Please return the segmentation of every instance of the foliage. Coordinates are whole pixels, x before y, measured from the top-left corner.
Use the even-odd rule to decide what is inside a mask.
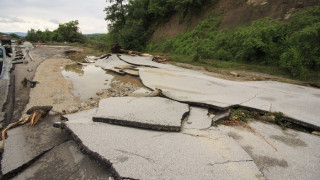
[[[79,24],[77,20],[73,21],[71,21],[67,23],[63,24],[59,24],[59,26],[56,30],[52,31],[52,32],[47,29],[44,31],[32,29],[28,30],[27,35],[25,38],[26,40],[34,42],[48,42],[52,41],[61,42],[67,41],[68,42],[78,42],[82,43],[86,42],[86,38],[79,32],[78,24]]]
[[[191,56],[194,61],[199,61],[209,64],[213,61],[218,60],[259,64],[259,65],[278,66],[284,71],[288,72],[292,77],[304,80],[310,79],[313,75],[320,71],[320,6],[315,6],[306,9],[295,14],[289,22],[282,22],[270,18],[266,18],[255,21],[248,25],[238,27],[232,30],[219,30],[218,27],[222,17],[222,14],[213,13],[209,14],[207,18],[200,23],[194,30],[180,34],[172,39],[165,39],[148,42],[145,49],[150,52],[170,53],[174,54]]]
[[[257,118],[259,117],[259,113],[258,113],[254,111],[249,111],[244,109],[238,108],[240,109],[233,109],[231,110],[231,114],[229,118],[229,120],[233,120],[242,121],[246,123],[248,122],[248,119]]]
[[[10,35],[11,39],[15,39],[16,40],[20,39],[20,35],[19,37],[18,35],[14,33],[10,33]]]
[[[111,50],[113,44],[111,39],[110,34],[96,34],[92,35],[88,35],[87,38],[88,39],[87,46],[93,48],[97,49],[101,51],[105,51],[108,52]]]
[[[121,46],[126,49],[142,50],[146,45],[147,40],[149,39],[153,32],[155,27],[165,22],[175,13],[179,13],[181,18],[181,19],[186,18],[190,19],[192,14],[197,14],[202,8],[204,4],[211,0],[183,0],[179,1],[171,0],[128,0],[130,1],[122,0],[109,0],[109,2],[113,4],[105,9],[106,15],[105,21],[110,22],[109,27],[109,31],[111,35],[112,41],[116,44],[117,42]]]

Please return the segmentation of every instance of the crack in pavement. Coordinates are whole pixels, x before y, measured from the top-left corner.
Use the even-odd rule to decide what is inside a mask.
[[[182,134],[187,135],[194,137],[204,138],[216,141],[220,139],[218,138],[211,138],[207,136],[203,135],[199,135],[191,134],[183,132],[182,133]]]
[[[29,167],[44,155],[49,152],[56,147],[57,147],[68,141],[69,141],[69,139],[65,141],[52,147],[48,149],[43,151],[43,152],[36,156],[34,158],[23,164],[17,168],[3,175],[4,180],[5,179],[9,179],[12,178],[18,174],[18,173],[22,172]]]
[[[154,163],[156,162],[152,159],[147,157],[141,156],[141,155],[130,152],[117,149],[115,149],[116,151],[121,152],[125,154],[128,154],[140,157],[148,161],[149,162]]]
[[[229,161],[214,163],[209,163],[206,165],[212,166],[216,165],[220,165],[230,163],[240,163],[253,162],[253,160],[245,160],[233,161],[227,160]]]
[[[243,105],[243,104],[248,102],[256,98],[259,94],[263,93],[264,92],[259,92],[257,93],[251,98],[245,101],[240,103],[239,105]]]

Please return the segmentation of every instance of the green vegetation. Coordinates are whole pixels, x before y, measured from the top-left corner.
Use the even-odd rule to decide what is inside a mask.
[[[71,21],[67,23],[63,24],[59,24],[59,26],[56,30],[52,31],[47,30],[43,31],[39,30],[35,31],[34,29],[29,30],[25,39],[29,41],[36,42],[51,42],[49,41],[62,42],[66,41],[69,42],[78,42],[83,43],[87,40],[86,39],[79,31],[78,24],[79,24],[77,20],[73,21]]]
[[[221,63],[225,65],[242,64],[251,66],[260,67],[265,72],[273,74],[289,76],[296,79],[312,81],[319,81],[320,77],[319,73],[320,69],[320,6],[314,6],[301,11],[293,15],[289,22],[282,22],[270,18],[266,18],[255,21],[248,25],[244,25],[233,29],[218,29],[224,14],[209,10],[210,13],[206,15],[206,19],[200,22],[194,30],[182,33],[171,39],[166,39],[150,41],[150,38],[155,29],[160,25],[167,22],[174,14],[180,14],[180,21],[188,22],[191,17],[201,13],[205,7],[214,7],[213,5],[209,6],[208,3],[216,3],[216,0],[184,0],[180,1],[168,0],[134,0],[130,1],[120,0],[110,0],[112,6],[106,8],[106,20],[111,22],[109,26],[110,38],[110,44],[118,44],[126,49],[140,50],[155,53],[163,53],[170,56],[173,60],[185,58],[184,62],[205,66],[209,69],[216,69]]]
[[[10,33],[10,35],[11,39],[18,40],[20,39],[20,35],[19,37],[18,35],[14,33]]]
[[[232,30],[218,30],[219,24],[222,18],[221,14],[212,13],[192,31],[180,34],[172,39],[166,39],[149,42],[147,45],[146,50],[150,52],[166,53],[178,55],[187,55],[195,62],[208,65],[213,64],[218,60],[234,63],[241,62],[248,64],[254,64],[258,65],[276,67],[277,70],[284,71],[290,74],[292,77],[304,80],[319,80],[320,62],[320,6],[315,6],[295,14],[289,22],[280,22],[277,20],[266,18],[255,21],[249,25],[238,27]]]
[[[54,31],[50,31],[47,29],[44,31],[31,29],[29,30],[25,39],[32,42],[38,42],[47,43],[53,45],[63,45],[66,40],[69,46],[79,46],[89,48],[91,49],[88,51],[93,51],[94,48],[98,51],[94,52],[91,52],[91,54],[95,54],[103,52],[109,52],[112,46],[112,42],[109,34],[96,34],[85,36],[80,32],[79,33],[78,21],[77,20],[62,24],[59,24],[58,28]]]
[[[105,19],[110,22],[109,29],[110,35],[114,43],[117,43],[121,46],[126,49],[143,50],[145,47],[148,40],[151,36],[157,26],[161,24],[166,22],[173,14],[178,12],[182,20],[186,20],[191,19],[192,15],[201,11],[204,4],[212,0],[182,0],[178,1],[174,0],[132,0],[128,1],[122,0],[109,0],[109,2],[113,4],[105,9],[107,15]]]
[[[259,113],[255,112],[256,111],[251,111],[240,108],[238,109],[233,109],[231,110],[231,114],[229,118],[230,121],[241,121],[247,123],[248,121],[248,119],[259,119],[260,116]]]

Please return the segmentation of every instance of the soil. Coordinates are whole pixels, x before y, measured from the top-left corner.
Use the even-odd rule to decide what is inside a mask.
[[[204,19],[208,11],[212,11],[209,9],[214,9],[215,12],[222,12],[224,16],[220,25],[218,29],[233,28],[240,25],[246,24],[250,24],[252,21],[263,18],[268,17],[285,21],[289,20],[292,14],[305,8],[309,6],[320,5],[320,1],[318,0],[254,0],[219,0],[217,3],[210,6],[205,7],[205,12],[200,16],[197,14],[193,16],[190,22],[180,22],[178,13],[172,16],[167,23],[157,28],[154,33],[151,39],[156,40],[169,38],[173,38],[180,33],[192,30],[197,26],[199,22]]]
[[[25,109],[28,109],[34,106],[53,105],[53,111],[56,112],[62,113],[64,110],[79,106],[80,102],[79,98],[74,97],[70,91],[73,87],[71,82],[64,79],[64,77],[62,76],[60,67],[68,65],[74,63],[68,59],[48,59],[41,63],[37,69],[35,76],[33,80],[39,82],[35,88],[31,89],[30,94],[30,98],[29,103]]]

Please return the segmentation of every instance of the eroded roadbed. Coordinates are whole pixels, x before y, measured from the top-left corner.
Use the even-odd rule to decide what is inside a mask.
[[[37,105],[52,105],[54,114],[58,115],[42,119],[35,129],[24,126],[9,130],[2,159],[2,171],[5,176],[20,179],[46,178],[53,176],[69,179],[74,179],[80,177],[108,179],[111,175],[116,179],[281,179],[285,177],[300,178],[307,176],[313,178],[319,176],[319,136],[289,129],[283,130],[272,122],[262,122],[251,120],[243,124],[236,116],[230,117],[230,108],[242,107],[256,110],[269,118],[277,111],[281,111],[286,119],[315,131],[320,129],[319,112],[315,109],[320,106],[319,94],[320,90],[312,88],[270,81],[248,82],[237,82],[215,78],[196,71],[180,68],[172,65],[153,62],[151,57],[116,55],[102,56],[93,62],[76,65],[60,54],[59,58],[47,58],[38,68],[34,80],[40,82],[31,91],[30,101],[27,108]],[[99,80],[100,85],[96,93],[82,99],[73,92],[76,87],[66,70],[80,74],[78,78],[87,71],[106,71],[110,77],[106,77],[106,82]],[[65,168],[57,168],[46,176],[44,172],[56,163]],[[53,129],[53,122],[61,122],[54,125],[60,129]],[[231,123],[228,125],[221,125],[221,121]],[[14,143],[18,143],[20,148],[15,149]],[[90,86],[90,79],[84,86]],[[23,154],[15,158],[14,154]],[[80,153],[78,146],[85,155]],[[63,119],[59,114],[63,114]]]

